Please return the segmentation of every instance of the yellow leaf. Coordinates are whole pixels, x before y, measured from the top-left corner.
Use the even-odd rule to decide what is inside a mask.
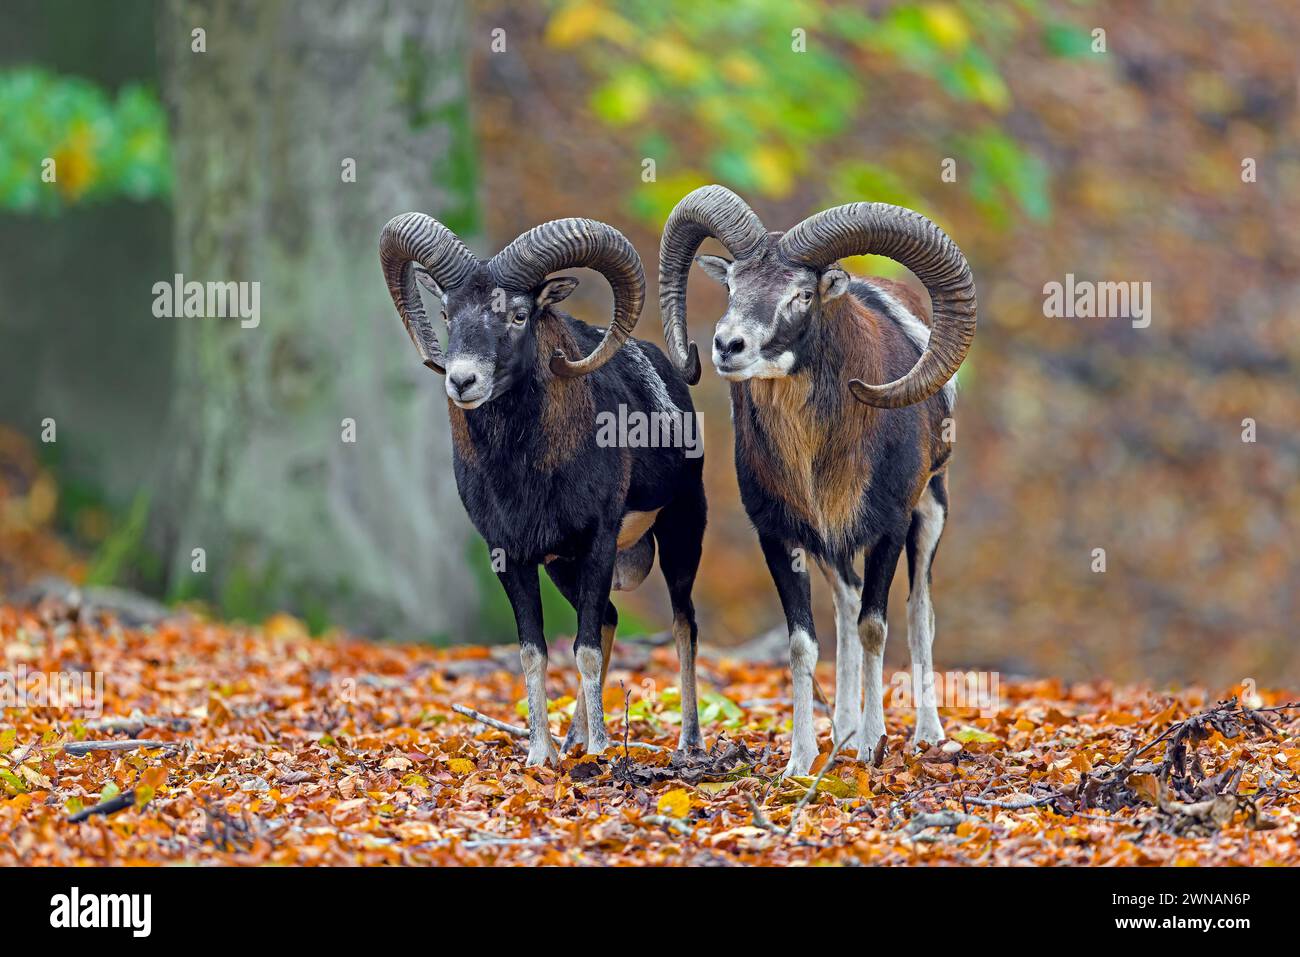
[[[963,726],[951,736],[955,741],[966,743],[974,742],[987,743],[994,743],[999,740],[996,736],[971,726]],[[1034,725],[1030,724],[1029,728],[1024,730],[1032,730]]]
[[[476,770],[476,765],[471,760],[463,758],[453,758],[448,760],[447,765],[450,771],[457,774],[469,774]]]
[[[969,32],[965,19],[959,10],[947,3],[935,3],[924,6],[921,11],[926,30],[939,46],[949,51],[961,49],[969,42]]]
[[[547,25],[545,39],[548,44],[561,48],[571,47],[597,36],[599,21],[603,12],[593,3],[579,2],[566,5],[556,12]]]
[[[302,621],[290,615],[283,613],[277,613],[272,615],[263,622],[263,630],[270,638],[284,640],[309,638],[309,631]]]
[[[687,791],[679,788],[667,792],[660,797],[657,807],[660,814],[681,819],[686,817],[690,809],[690,797]]]
[[[714,795],[730,787],[733,782],[729,781],[721,781],[711,782],[701,782],[696,786],[698,790],[710,795]]]

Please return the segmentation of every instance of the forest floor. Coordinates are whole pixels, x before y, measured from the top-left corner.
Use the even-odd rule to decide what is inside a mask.
[[[468,708],[508,725],[521,725],[523,689],[514,648],[438,648],[309,636],[297,620],[279,615],[254,628],[180,617],[139,629],[67,602],[47,601],[34,609],[0,605],[0,642],[9,671],[0,723],[0,864],[813,864],[1289,864],[1300,860],[1300,754],[1291,695],[1251,689],[1245,708],[1228,688],[1221,697],[1195,688],[1173,693],[1046,680],[1003,682],[997,710],[943,709],[949,743],[916,754],[908,746],[911,711],[890,707],[887,742],[864,760],[849,748],[830,758],[830,717],[819,709],[820,777],[779,780],[789,749],[789,680],[784,666],[704,655],[700,663],[706,755],[687,761],[672,757],[679,717],[674,650],[627,642],[617,647],[605,698],[611,736],[621,744],[602,757],[566,756],[561,769],[526,768],[521,738],[454,709]],[[102,674],[102,716],[92,717],[36,700],[31,677],[41,672]],[[553,652],[549,689],[576,691],[576,671]],[[552,700],[552,732],[566,729],[573,698]],[[823,661],[818,681],[832,690],[832,668]],[[16,699],[24,678],[33,697]]]

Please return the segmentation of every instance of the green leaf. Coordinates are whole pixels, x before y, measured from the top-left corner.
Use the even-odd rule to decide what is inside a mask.
[[[1050,53],[1065,58],[1075,58],[1089,55],[1092,50],[1092,40],[1090,34],[1078,27],[1063,23],[1050,23],[1043,28],[1043,41]]]
[[[996,736],[971,726],[963,726],[963,727],[950,736],[955,740],[964,743],[969,743],[973,742],[982,743],[997,743],[1000,739]]]
[[[0,785],[12,795],[19,794],[26,791],[26,787],[23,781],[7,770],[0,770]]]
[[[120,794],[120,789],[115,782],[110,781],[102,790],[99,797],[99,803],[105,803]]]
[[[12,751],[16,743],[16,729],[11,728],[0,732],[0,754],[7,754]]]

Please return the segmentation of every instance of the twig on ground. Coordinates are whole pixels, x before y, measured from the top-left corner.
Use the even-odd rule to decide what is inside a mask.
[[[83,821],[94,815],[110,815],[134,805],[135,801],[135,792],[133,788],[89,808],[85,808],[67,818],[67,823],[75,823]]]
[[[157,740],[135,739],[104,741],[70,742],[63,744],[63,749],[66,753],[76,756],[83,756],[93,751],[128,751],[142,748],[180,750],[184,747],[182,743]]]
[[[105,732],[122,732],[136,735],[146,727],[167,727],[174,730],[188,730],[192,725],[191,719],[181,717],[156,717],[146,716],[136,712],[129,716],[107,717],[86,722],[84,726],[88,731]]]
[[[785,837],[786,832],[771,822],[762,811],[760,804],[749,792],[745,792],[744,797],[751,811],[752,825]],[[764,801],[766,798],[766,791],[764,791]]]
[[[1021,796],[1023,800],[1014,799],[1003,801],[962,796],[961,800],[964,804],[1010,810],[1023,809],[1047,804],[1062,796],[1059,792],[1055,792],[1050,794],[1036,797]]]
[[[506,733],[516,737],[527,738],[529,734],[527,728],[501,721],[461,704],[455,703],[450,706],[458,713],[474,719],[487,726]],[[631,742],[627,746],[656,751],[669,750],[662,746],[641,742]],[[555,735],[551,735],[552,739],[558,746],[563,743],[561,738]]]
[[[843,740],[837,743],[833,742],[831,751],[826,761],[808,789],[792,811],[790,823],[784,832],[787,837],[791,834],[798,821],[803,809],[815,794],[822,780],[834,764],[842,747],[855,736],[856,731],[851,731]]]
[[[669,816],[658,814],[643,816],[640,820],[647,824],[658,825],[675,832],[683,834],[689,834],[693,832],[690,826],[680,819]]]

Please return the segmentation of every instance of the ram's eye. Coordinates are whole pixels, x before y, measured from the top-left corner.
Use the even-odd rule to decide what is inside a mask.
[[[511,318],[511,322],[516,325],[521,325],[525,323],[529,314],[525,309],[512,314]]]
[[[800,301],[805,304],[811,303],[813,296],[813,292],[809,289],[803,289],[800,293]]]

